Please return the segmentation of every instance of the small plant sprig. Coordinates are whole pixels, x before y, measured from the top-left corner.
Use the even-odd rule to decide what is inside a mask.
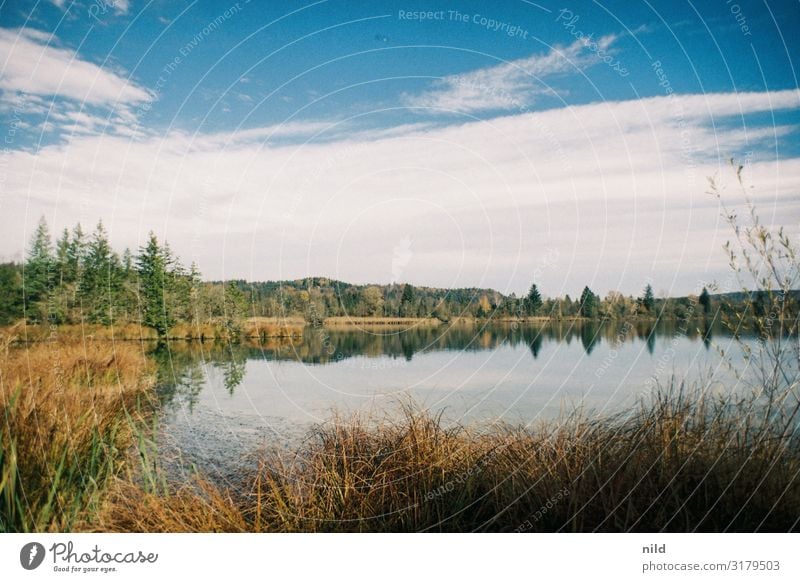
[[[745,357],[745,370],[737,374],[737,378],[744,379],[748,370],[753,374],[751,378],[754,391],[767,402],[764,408],[765,419],[777,414],[782,416],[780,424],[793,433],[800,408],[800,345],[798,341],[798,321],[797,288],[800,283],[800,262],[797,249],[783,227],[771,228],[762,222],[749,192],[753,186],[748,186],[743,175],[744,166],[731,159],[730,164],[735,176],[735,186],[747,212],[742,217],[727,203],[726,186],[720,184],[716,177],[709,177],[709,193],[718,200],[723,218],[731,226],[734,237],[724,245],[733,277],[747,300],[737,307],[723,295],[722,323],[734,334]],[[754,345],[741,339],[741,331],[751,328],[756,331],[757,340]]]

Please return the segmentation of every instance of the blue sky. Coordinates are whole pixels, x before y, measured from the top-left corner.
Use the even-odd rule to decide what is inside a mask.
[[[727,235],[714,202],[705,193],[705,175],[727,176],[723,163],[731,156],[744,160],[764,217],[796,232],[800,217],[798,51],[800,10],[797,2],[388,2],[165,2],[167,1],[4,2],[0,7],[0,104],[5,142],[0,176],[3,180],[0,257],[18,260],[35,221],[44,213],[56,229],[79,220],[90,225],[103,218],[117,246],[138,246],[151,228],[168,239],[186,261],[196,260],[207,277],[290,278],[319,274],[360,282],[409,281],[416,284],[492,287],[520,293],[536,278],[548,294],[578,293],[587,282],[601,294],[613,288],[635,293],[645,282],[670,295],[697,291],[697,281],[722,280],[726,274],[721,246]]]

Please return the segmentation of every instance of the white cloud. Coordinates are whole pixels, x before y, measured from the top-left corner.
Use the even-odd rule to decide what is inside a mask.
[[[95,6],[97,11],[107,12],[110,8],[112,10],[117,14],[127,14],[130,7],[130,0],[94,0],[90,5],[89,11],[93,11],[92,6]],[[67,6],[67,0],[51,0],[52,4],[63,10],[65,10]]]
[[[111,107],[136,104],[149,100],[151,96],[148,91],[114,72],[80,58],[73,50],[53,46],[58,40],[43,32],[29,28],[12,30],[0,28],[0,61],[2,65],[0,72],[0,90],[9,93],[19,93],[42,96],[67,98],[81,103]]]
[[[138,246],[152,227],[188,262],[196,260],[207,277],[291,278],[314,274],[361,282],[387,282],[395,275],[397,247],[412,239],[401,277],[416,284],[491,287],[522,292],[539,268],[539,281],[547,294],[574,294],[587,284],[600,293],[616,288],[637,293],[648,275],[656,286],[677,294],[693,291],[698,278],[724,277],[728,269],[720,246],[730,237],[713,199],[705,194],[706,180],[729,157],[755,152],[746,172],[766,222],[776,218],[793,230],[800,221],[800,158],[775,160],[775,143],[798,127],[745,126],[753,113],[800,108],[800,90],[764,93],[696,95],[591,104],[444,127],[411,125],[380,133],[341,133],[337,141],[265,147],[264,140],[281,126],[230,134],[188,136],[180,133],[134,140],[108,135],[77,135],[68,143],[44,148],[35,153],[17,151],[0,158],[5,179],[0,207],[0,256],[18,253],[40,213],[49,217],[55,230],[79,220],[88,225],[103,217],[117,245]],[[324,128],[324,122],[288,125],[282,131],[310,135]],[[540,269],[543,255],[559,259]],[[71,121],[87,124],[91,121],[77,117]]]
[[[436,82],[433,89],[418,95],[406,95],[404,101],[407,106],[434,109],[436,114],[445,111],[456,113],[471,113],[493,110],[523,110],[543,94],[559,94],[558,90],[550,86],[545,80],[552,75],[579,70],[600,62],[596,50],[602,50],[606,54],[611,54],[611,48],[617,37],[610,35],[595,41],[579,40],[566,47],[552,47],[548,52],[460,74],[446,76]]]
[[[125,14],[129,12],[130,6],[130,0],[109,0],[109,4],[111,4],[116,12],[120,14]]]

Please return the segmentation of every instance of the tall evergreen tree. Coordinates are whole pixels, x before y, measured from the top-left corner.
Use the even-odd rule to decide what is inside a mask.
[[[111,248],[106,231],[103,225],[100,221],[88,245],[83,266],[83,274],[79,287],[83,309],[91,322],[108,325],[112,323],[114,318],[114,308],[118,301],[122,285],[122,269],[118,257]]]
[[[159,245],[156,235],[151,231],[147,244],[140,249],[136,264],[139,280],[139,305],[142,324],[155,330],[160,340],[165,338],[169,330],[176,322],[166,301],[168,280],[167,261],[164,251]]]
[[[240,336],[242,320],[246,314],[247,310],[247,301],[244,294],[234,281],[229,281],[224,288],[224,322],[229,338],[236,339]]]
[[[66,272],[67,280],[70,282],[78,282],[82,274],[82,268],[86,256],[87,244],[83,230],[79,222],[73,229],[69,246],[67,250]]]
[[[133,256],[129,248],[125,248],[121,259],[122,269],[126,276],[130,275],[133,271],[134,267],[134,261]]]
[[[401,303],[412,303],[414,300],[414,291],[413,287],[409,284],[405,284],[403,290],[401,298]]]
[[[54,271],[55,261],[52,250],[52,244],[48,226],[44,216],[42,216],[33,235],[23,272],[23,281],[25,302],[28,310],[36,311],[33,306],[46,300],[54,282]],[[44,318],[48,317],[46,307],[40,305],[39,313],[34,315]]]
[[[414,288],[409,284],[405,284],[401,296],[399,310],[399,315],[402,316],[414,315],[413,305],[414,301]]]
[[[56,243],[55,259],[58,277],[58,284],[63,285],[68,282],[68,273],[69,251],[70,245],[71,243],[69,229],[65,227],[61,236]]]
[[[647,284],[644,290],[643,296],[640,298],[639,302],[644,309],[649,313],[652,313],[655,309],[655,299],[653,290],[651,285]]]
[[[532,284],[525,301],[527,315],[535,315],[542,306],[543,304],[541,295],[536,284]]]
[[[706,314],[710,313],[711,309],[711,300],[710,295],[706,287],[703,287],[701,294],[699,295],[698,302],[703,308],[703,312]]]
[[[594,318],[597,314],[597,304],[598,300],[596,295],[590,290],[588,286],[585,286],[580,298],[580,315],[587,318]]]
[[[4,263],[0,265],[0,325],[8,325],[23,317],[23,305],[22,282],[21,270],[19,266],[13,263]]]

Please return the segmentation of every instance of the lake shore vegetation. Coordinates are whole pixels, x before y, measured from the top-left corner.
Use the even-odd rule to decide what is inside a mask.
[[[0,327],[25,322],[24,340],[36,340],[47,336],[54,325],[61,327],[60,336],[84,339],[173,339],[238,341],[242,339],[300,336],[305,326],[345,327],[438,325],[444,323],[478,321],[518,323],[543,323],[555,321],[643,321],[672,320],[713,321],[738,313],[748,320],[766,314],[770,303],[769,290],[752,285],[753,291],[743,289],[713,294],[705,284],[694,296],[670,297],[655,293],[650,283],[644,284],[639,298],[612,291],[601,297],[586,285],[578,297],[544,298],[535,281],[523,297],[482,288],[444,289],[398,283],[387,285],[355,285],[319,276],[289,281],[251,282],[241,280],[203,281],[196,265],[185,267],[169,248],[152,233],[145,244],[134,253],[127,248],[120,254],[112,249],[106,229],[100,221],[91,235],[86,234],[80,224],[63,231],[54,244],[46,220],[42,217],[30,241],[25,262],[0,264]],[[784,294],[782,316],[797,315],[800,295],[794,287]]]
[[[745,360],[734,372],[743,391],[697,381],[691,385],[675,378],[627,409],[597,416],[579,408],[554,420],[514,424],[464,425],[408,403],[400,414],[336,416],[317,426],[295,452],[268,450],[242,470],[235,482],[217,483],[198,470],[186,480],[170,479],[159,462],[150,423],[157,420],[158,359],[164,357],[163,343],[182,325],[206,324],[197,315],[199,305],[222,325],[230,345],[249,333],[264,339],[282,319],[259,320],[251,332],[244,327],[243,308],[254,295],[237,283],[201,284],[195,268],[185,270],[153,235],[136,257],[112,253],[101,224],[84,249],[80,229],[65,232],[52,255],[45,222],[40,223],[25,266],[2,270],[4,310],[22,308],[23,320],[3,330],[0,348],[0,531],[221,532],[403,532],[407,531],[558,532],[784,532],[800,530],[800,352],[796,291],[800,278],[800,257],[788,235],[763,226],[751,204],[743,222],[719,200],[736,236],[726,248],[738,291],[715,296],[706,289],[686,306],[685,321],[699,316],[717,318],[735,334],[746,326],[756,332],[756,343],[739,343]],[[94,342],[58,335],[64,325],[109,329],[118,323],[137,326],[131,336],[145,329],[160,347],[146,354],[145,342]],[[314,286],[297,291],[296,325],[319,326],[332,312],[302,312],[305,302],[315,306]],[[592,320],[602,311],[603,302],[586,286],[572,316]],[[522,301],[523,317],[537,317],[547,303],[534,285]],[[400,285],[398,298],[407,318],[425,292]],[[364,317],[387,317],[375,311],[389,296],[373,290],[351,300],[372,305]],[[635,311],[660,309],[659,298],[646,286]],[[50,331],[38,341],[24,341],[28,322]],[[478,299],[473,316],[479,321],[493,305],[487,296]],[[22,269],[27,282],[21,297],[14,294]],[[265,287],[255,304],[274,299]],[[720,189],[712,179],[709,192],[720,197]]]

